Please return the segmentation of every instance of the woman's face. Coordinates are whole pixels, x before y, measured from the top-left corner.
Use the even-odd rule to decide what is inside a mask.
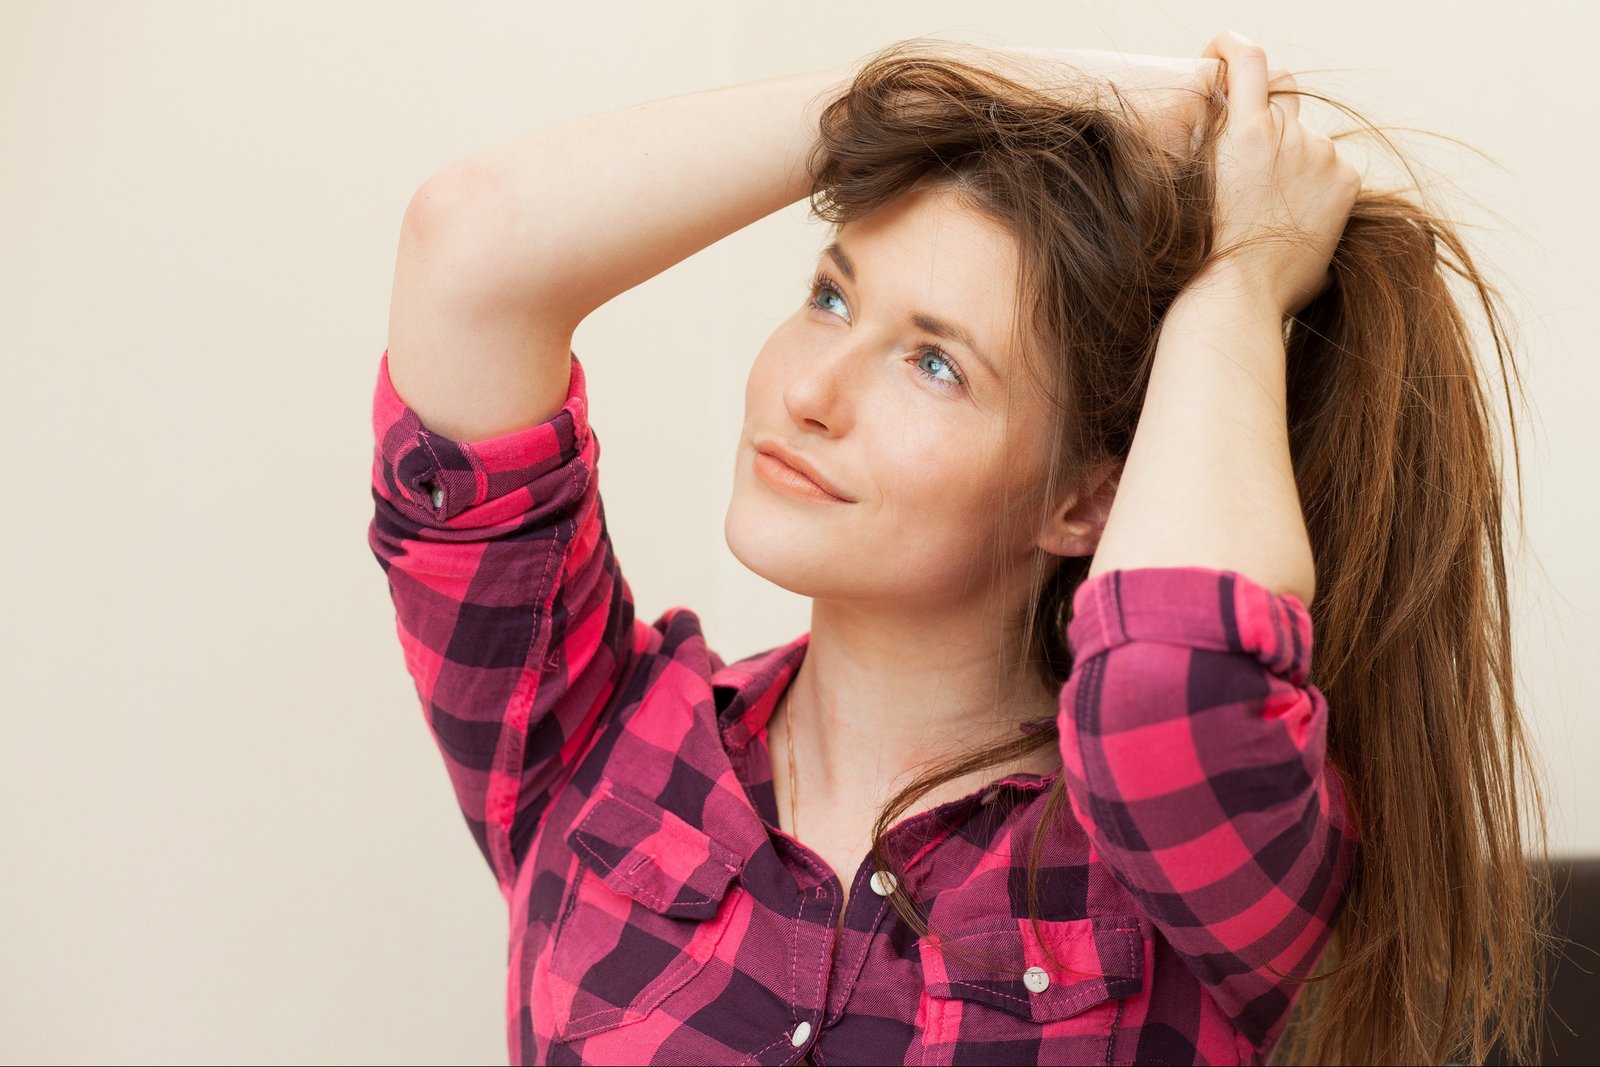
[[[725,535],[731,550],[749,569],[794,592],[815,598],[929,607],[976,602],[992,591],[1002,510],[1033,500],[1045,465],[1049,410],[1010,348],[1018,255],[1015,239],[938,188],[911,193],[865,219],[847,224],[818,266],[825,277],[764,345],[750,372]],[[793,489],[795,476],[762,452],[770,447],[810,465],[844,500]],[[1039,549],[1041,530],[1034,507],[1000,548],[1000,561],[1022,562]]]

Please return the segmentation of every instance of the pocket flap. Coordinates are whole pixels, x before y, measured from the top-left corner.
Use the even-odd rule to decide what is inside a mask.
[[[612,889],[661,914],[686,919],[709,919],[715,915],[731,881],[741,868],[736,853],[644,795],[610,780],[603,781],[565,838],[577,856]]]
[[[982,1002],[1036,1023],[1064,1019],[1103,1001],[1139,992],[1144,985],[1144,922],[1138,915],[1123,916],[1097,916],[1074,920],[1039,920],[1036,925],[1027,918],[1003,918],[977,928],[966,928],[936,941],[926,937],[918,943],[929,996]],[[1044,972],[1026,977],[1032,967]]]

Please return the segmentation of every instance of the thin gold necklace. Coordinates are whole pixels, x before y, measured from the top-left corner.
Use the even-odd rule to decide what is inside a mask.
[[[798,838],[797,805],[797,781],[792,728],[792,706],[789,700],[789,692],[786,688],[783,699],[785,738],[789,778],[788,783],[788,790],[790,794],[791,836]]]

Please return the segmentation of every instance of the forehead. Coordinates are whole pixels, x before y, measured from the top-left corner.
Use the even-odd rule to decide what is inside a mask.
[[[855,266],[856,283],[872,306],[905,317],[923,312],[966,328],[986,354],[998,364],[1010,363],[1018,252],[1016,239],[998,224],[973,209],[948,188],[915,189],[868,216],[843,225],[836,241]]]

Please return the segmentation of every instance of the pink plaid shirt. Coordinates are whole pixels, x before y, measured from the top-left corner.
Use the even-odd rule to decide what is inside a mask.
[[[841,884],[814,852],[779,829],[765,724],[805,654],[808,635],[729,665],[707,647],[695,613],[675,607],[650,624],[637,619],[605,525],[582,369],[575,356],[566,406],[544,424],[471,444],[430,432],[393,389],[384,352],[375,389],[372,549],[388,580],[403,656],[464,816],[508,903],[507,1039],[512,1063],[813,1064],[1263,1063],[1331,931],[1357,852],[1341,780],[1325,759],[1326,700],[1308,680],[1313,632],[1305,605],[1234,572],[1195,567],[1125,569],[1099,575],[1078,588],[1067,633],[1076,665],[1060,693],[1059,733],[1070,812],[1060,811],[1039,855],[1038,924],[1029,922],[1025,865],[1054,775],[1016,774],[898,824],[888,841],[940,939],[920,938],[897,917],[868,858],[856,869],[841,924]]]

